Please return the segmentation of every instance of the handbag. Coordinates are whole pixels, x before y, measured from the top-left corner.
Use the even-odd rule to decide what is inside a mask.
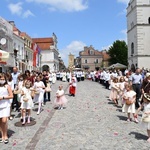
[[[131,100],[127,99],[125,99],[126,105],[131,105],[133,102]]]
[[[23,95],[23,100],[24,102],[28,102],[29,99],[28,99],[26,95]]]
[[[146,123],[149,123],[150,121],[150,115],[145,115],[142,117],[142,121]]]
[[[51,92],[51,88],[50,87],[46,87],[45,90],[47,92]]]
[[[37,88],[34,92],[34,94],[40,94],[40,90],[38,89]]]

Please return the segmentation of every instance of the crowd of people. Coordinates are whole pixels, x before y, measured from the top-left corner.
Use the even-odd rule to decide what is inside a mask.
[[[109,99],[111,101],[115,104],[114,105],[118,107],[119,104],[122,109],[122,112],[127,114],[127,121],[129,122],[133,120],[137,123],[139,123],[138,116],[140,111],[142,111],[142,115],[141,124],[147,131],[148,137],[147,141],[150,142],[150,72],[147,70],[137,68],[134,72],[130,70],[125,69],[127,70],[122,71],[118,69],[118,70],[112,69],[114,70],[108,70],[106,69],[99,71],[90,72],[89,76],[91,80],[99,83],[103,85],[106,89],[110,90]],[[132,114],[133,118],[131,116]]]
[[[77,79],[80,80],[75,74],[68,72],[63,72],[65,71],[55,73],[55,72],[52,73],[48,71],[39,72],[35,71],[31,71],[27,70],[23,73],[19,73],[17,67],[14,67],[12,73],[6,72],[8,73],[0,73],[0,130],[1,134],[0,143],[4,143],[6,144],[9,142],[7,134],[8,123],[8,119],[13,120],[12,111],[15,111],[22,114],[21,115],[20,121],[23,127],[26,123],[29,124],[31,123],[31,111],[35,105],[33,104],[38,104],[37,113],[39,116],[43,108],[42,107],[44,104],[45,106],[47,102],[51,101],[51,98],[52,84],[55,84],[56,80],[59,80],[63,82],[68,82],[69,86],[69,95],[74,97],[76,93]],[[67,99],[65,96],[65,92],[64,92],[62,84],[60,84],[58,88],[59,89],[53,92],[56,92],[56,97],[54,101],[54,108],[60,110],[66,107]]]
[[[127,121],[129,122],[133,120],[137,123],[139,122],[138,117],[138,113],[143,110],[142,123],[144,127],[146,127],[148,135],[148,142],[150,142],[150,72],[137,68],[135,72],[130,71],[126,69],[123,73],[120,69],[117,70],[109,70],[105,69],[98,71],[93,71],[89,72],[79,71],[69,72],[62,71],[52,73],[48,71],[39,72],[26,70],[24,73],[19,73],[17,67],[14,67],[12,73],[0,73],[0,129],[2,138],[0,138],[0,143],[4,143],[6,144],[9,142],[7,134],[8,123],[8,119],[11,120],[13,119],[12,114],[12,110],[18,111],[21,115],[20,119],[22,126],[31,122],[31,111],[36,103],[38,104],[37,115],[41,115],[40,114],[42,110],[42,105],[46,105],[47,102],[51,101],[52,84],[54,84],[58,80],[64,82],[68,82],[69,86],[69,96],[75,97],[76,94],[77,82],[84,81],[85,78],[99,83],[105,87],[106,89],[110,90],[109,98],[114,104],[116,106],[120,105],[122,108],[122,112],[127,113]],[[65,96],[65,92],[61,83],[58,88],[55,92],[56,93],[56,97],[54,101],[54,108],[60,110],[65,108],[68,100]],[[131,116],[132,113],[133,119]]]

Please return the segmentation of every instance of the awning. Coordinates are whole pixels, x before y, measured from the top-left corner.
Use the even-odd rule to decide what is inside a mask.
[[[111,68],[118,69],[124,69],[128,67],[124,65],[119,63],[115,63],[117,64],[114,64],[108,67],[108,69],[113,69]]]
[[[0,64],[6,64],[6,63],[9,58],[9,53],[2,50],[0,50]]]

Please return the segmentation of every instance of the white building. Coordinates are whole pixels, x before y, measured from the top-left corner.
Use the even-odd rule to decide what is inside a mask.
[[[150,0],[130,0],[128,4],[127,11],[127,31],[128,49],[128,57],[129,69],[133,69],[133,70],[138,67],[139,68],[150,68]]]
[[[48,70],[53,72],[54,71],[58,71],[59,69],[59,53],[57,47],[57,38],[55,34],[53,33],[52,37],[44,38],[34,38],[32,39],[34,43],[35,43],[40,47],[41,51],[41,68],[42,72],[44,70]]]

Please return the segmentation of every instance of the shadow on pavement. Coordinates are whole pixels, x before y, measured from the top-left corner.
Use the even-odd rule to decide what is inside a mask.
[[[116,111],[122,112],[122,109],[116,109]]]
[[[137,140],[147,140],[148,138],[148,136],[142,134],[137,132],[130,132],[129,135],[134,135]]]
[[[113,101],[109,101],[108,104],[114,104],[114,102]]]
[[[12,130],[8,129],[8,136],[10,139],[11,135],[12,137],[15,132]]]
[[[121,120],[126,121],[127,119],[127,117],[123,116],[116,116]]]

